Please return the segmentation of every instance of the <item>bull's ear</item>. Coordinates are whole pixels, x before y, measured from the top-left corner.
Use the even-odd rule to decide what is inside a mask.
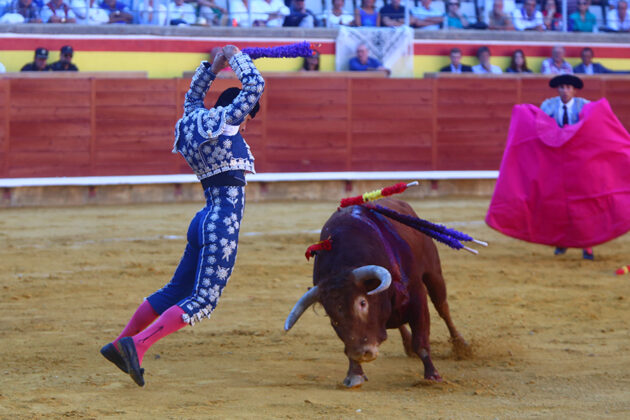
[[[371,295],[377,294],[389,288],[392,280],[389,271],[383,267],[375,265],[368,265],[366,266],[358,267],[351,272],[351,276],[356,284],[364,287],[366,286],[365,282],[375,279],[380,283],[373,289],[366,294]]]

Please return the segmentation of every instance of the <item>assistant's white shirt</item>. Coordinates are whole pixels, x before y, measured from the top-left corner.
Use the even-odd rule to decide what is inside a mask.
[[[630,30],[630,13],[628,10],[623,21],[620,21],[619,15],[617,10],[613,9],[608,12],[607,17],[607,23],[609,28],[616,31],[626,31]]]
[[[425,8],[421,3],[416,7],[411,8],[410,14],[418,19],[423,20],[430,18],[439,17],[443,17],[443,12],[438,9],[432,4],[429,5],[429,8]],[[439,30],[441,25],[435,24],[417,28],[415,29],[422,30]]]
[[[481,64],[477,64],[477,65],[472,66],[472,69],[473,73],[480,74],[502,74],[503,72],[501,68],[495,65],[490,64],[490,71],[486,70]]]
[[[90,0],[70,0],[69,6],[72,9],[76,16],[76,20],[78,24],[93,25],[104,24],[109,22],[109,14],[99,6],[100,2],[96,0],[93,0],[90,6]]]
[[[259,20],[266,21],[270,14],[280,14],[282,17],[268,21],[266,26],[271,27],[281,27],[284,21],[284,16],[288,16],[290,14],[290,10],[282,0],[272,0],[269,3],[264,0],[253,0],[251,4],[252,16],[252,21]]]
[[[332,10],[328,10],[325,16],[326,22],[326,26],[329,28],[336,28],[342,25],[348,25],[354,20],[354,16],[350,14],[345,13],[345,11],[339,16],[333,15]]]
[[[67,3],[63,1],[61,6],[53,11],[47,4],[49,2],[45,2],[41,9],[40,17],[44,23],[48,23],[52,16],[55,16],[62,19],[76,19],[76,16],[70,5],[68,5],[69,11],[68,9],[67,15],[63,7],[63,3]]]
[[[525,11],[523,7],[518,9],[514,9],[512,13],[513,23],[516,30],[521,31],[534,28],[541,26],[546,29],[544,24],[542,12],[535,10],[533,18],[529,18]]]
[[[179,6],[173,2],[170,2],[167,11],[160,20],[161,25],[169,25],[171,20],[182,20],[186,22],[186,24],[191,25],[196,22],[196,10],[194,6],[190,3],[184,3]]]
[[[247,8],[243,2],[243,0],[229,0],[230,23],[232,20],[236,20],[238,27],[250,27],[249,17],[249,13]],[[251,17],[254,19],[254,16]]]

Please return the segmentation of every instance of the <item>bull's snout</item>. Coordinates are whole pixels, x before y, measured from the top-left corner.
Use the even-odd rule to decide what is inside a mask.
[[[374,360],[378,357],[379,350],[377,345],[364,345],[355,351],[349,356],[356,361],[362,363],[366,362],[370,362]]]

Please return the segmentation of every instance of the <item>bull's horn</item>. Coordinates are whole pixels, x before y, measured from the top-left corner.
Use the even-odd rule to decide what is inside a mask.
[[[319,291],[318,286],[314,286],[303,295],[297,302],[288,316],[284,326],[285,331],[288,331],[297,321],[307,308],[319,300]]]
[[[359,284],[364,282],[366,279],[376,278],[380,280],[379,286],[369,292],[368,295],[373,295],[381,292],[389,288],[392,280],[389,271],[383,267],[375,265],[368,265],[357,268],[352,271],[352,275],[354,278],[355,283]]]

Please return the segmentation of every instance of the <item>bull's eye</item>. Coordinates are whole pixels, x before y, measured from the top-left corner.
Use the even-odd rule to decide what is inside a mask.
[[[365,308],[367,305],[367,301],[364,299],[363,298],[360,302],[360,306],[363,308]]]

